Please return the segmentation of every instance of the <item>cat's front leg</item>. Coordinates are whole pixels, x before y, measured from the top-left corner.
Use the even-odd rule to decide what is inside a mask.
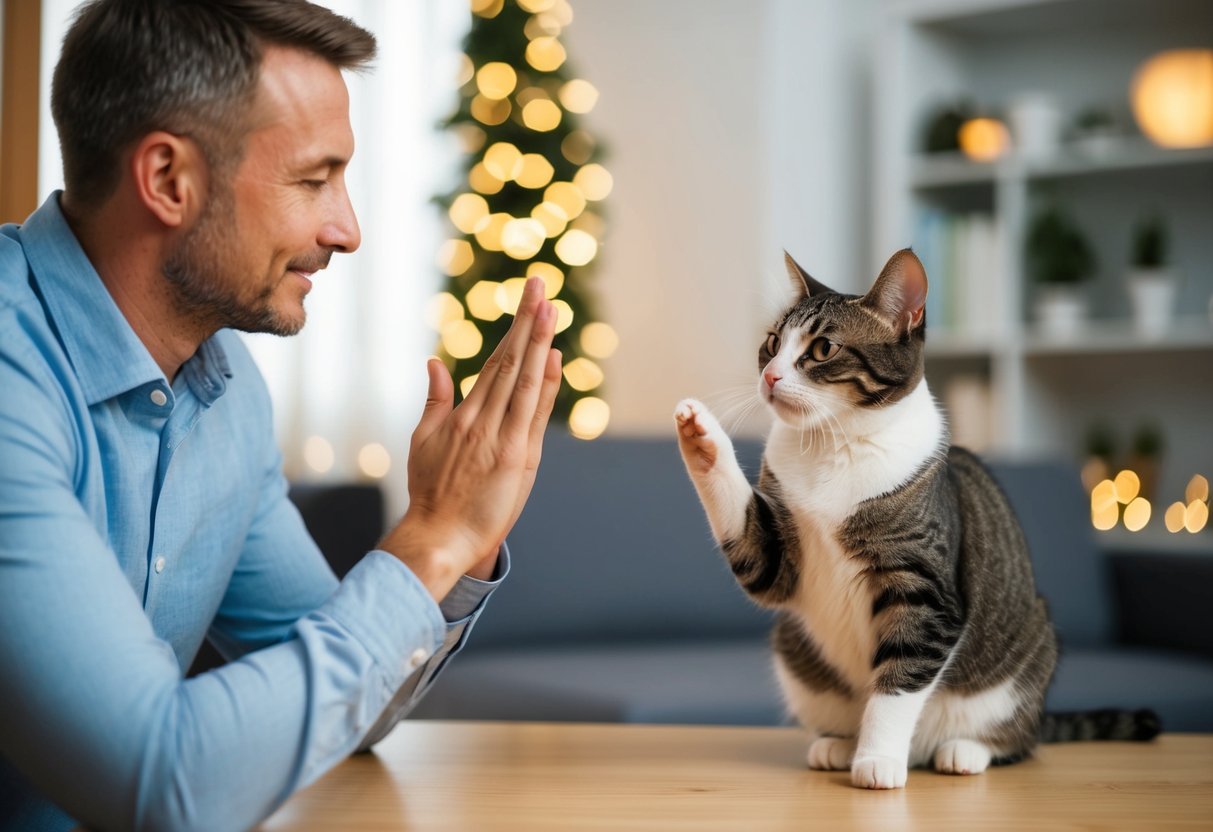
[[[704,507],[715,539],[722,546],[728,541],[737,539],[745,530],[747,507],[752,497],[752,488],[738,464],[731,440],[718,421],[702,403],[693,399],[685,399],[676,407],[675,416],[680,450],[689,475]]]

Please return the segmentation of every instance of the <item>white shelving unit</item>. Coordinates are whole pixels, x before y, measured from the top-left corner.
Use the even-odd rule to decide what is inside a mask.
[[[946,390],[959,378],[988,391],[989,452],[1005,456],[1079,459],[1088,430],[1097,423],[1112,427],[1125,452],[1134,432],[1146,422],[1161,427],[1166,445],[1149,539],[1167,543],[1160,516],[1193,473],[1213,474],[1213,147],[1178,150],[1158,148],[1136,133],[1129,111],[1129,87],[1136,68],[1162,49],[1213,45],[1213,4],[1205,0],[915,0],[891,4],[876,67],[874,177],[877,214],[871,265],[877,269],[891,251],[910,243],[923,248],[923,219],[930,211],[983,216],[997,238],[983,271],[965,291],[981,294],[989,311],[979,325],[932,326],[928,315],[928,378],[937,397],[947,401]],[[923,154],[923,138],[930,113],[965,100],[981,112],[1002,117],[1017,94],[1046,91],[1071,118],[1090,106],[1113,112],[1126,126],[1125,137],[1096,145],[1065,144],[1045,158],[1022,158],[1013,151],[994,162],[975,163],[958,154]],[[1023,242],[1031,216],[1046,200],[1063,205],[1092,245],[1098,261],[1097,275],[1088,285],[1092,316],[1081,332],[1063,340],[1043,335],[1033,321],[1034,288],[1024,271]],[[1183,279],[1174,325],[1160,338],[1144,339],[1134,332],[1125,281],[1133,226],[1146,214],[1160,212],[1168,222],[1173,262]],[[1213,552],[1213,532],[1205,532],[1175,548]]]

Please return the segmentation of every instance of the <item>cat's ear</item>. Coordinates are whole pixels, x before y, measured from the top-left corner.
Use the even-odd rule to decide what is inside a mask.
[[[899,333],[910,332],[923,324],[927,285],[926,272],[921,262],[911,249],[907,248],[896,252],[886,264],[872,287],[861,301],[865,305],[876,310],[891,322]]]
[[[791,283],[798,298],[813,296],[824,293],[833,293],[834,291],[814,279],[785,251],[785,263]]]

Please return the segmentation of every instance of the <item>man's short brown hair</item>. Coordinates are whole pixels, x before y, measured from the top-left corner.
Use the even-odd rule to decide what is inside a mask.
[[[359,69],[373,59],[376,48],[374,36],[348,19],[304,0],[90,0],[77,10],[53,75],[51,109],[60,138],[67,194],[79,204],[96,206],[110,196],[120,179],[120,154],[128,145],[156,129],[189,136],[199,143],[211,167],[219,172],[239,159],[247,112],[258,81],[263,46],[271,44],[297,48],[315,54],[340,69]]]

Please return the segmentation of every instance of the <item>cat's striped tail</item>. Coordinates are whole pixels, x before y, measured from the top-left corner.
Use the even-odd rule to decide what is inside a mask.
[[[1134,711],[1104,709],[1095,711],[1056,713],[1045,713],[1041,719],[1040,741],[1045,743],[1058,742],[1100,740],[1145,741],[1155,738],[1161,729],[1160,719],[1153,711],[1146,709]]]

